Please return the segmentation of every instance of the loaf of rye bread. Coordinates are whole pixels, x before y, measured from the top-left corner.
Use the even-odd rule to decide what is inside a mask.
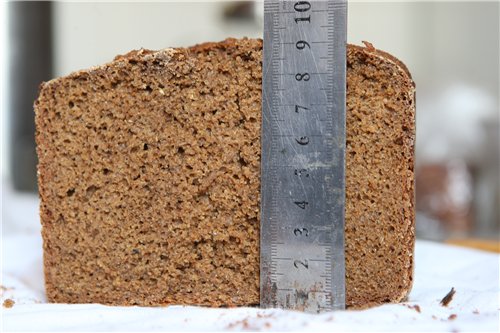
[[[105,65],[81,71],[42,84],[39,97],[35,103],[38,168],[46,293],[50,302],[144,305],[192,304],[214,306],[255,305],[259,303],[259,223],[262,40],[252,39],[228,39],[219,43],[207,43],[188,48],[166,49],[156,52],[144,50],[133,51]],[[362,47],[349,45],[347,49],[347,117],[345,238],[347,307],[356,308],[403,300],[412,286],[414,239],[414,170],[415,108],[414,85],[406,67],[397,59],[368,45]]]

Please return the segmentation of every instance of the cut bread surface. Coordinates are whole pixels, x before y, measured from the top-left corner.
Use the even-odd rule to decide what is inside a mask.
[[[167,49],[155,52],[140,49],[118,57],[113,62],[44,83],[35,105],[41,218],[44,243],[44,263],[47,295],[50,302],[85,303],[93,302],[118,305],[147,305],[190,304],[216,306],[257,305],[259,301],[260,155],[262,41],[253,39],[228,39],[219,43],[206,43],[189,48]],[[414,226],[413,165],[414,151],[414,85],[406,69],[394,58],[369,47],[348,46],[347,61],[346,224],[346,294],[348,307],[360,307],[401,300],[411,289],[413,262]]]

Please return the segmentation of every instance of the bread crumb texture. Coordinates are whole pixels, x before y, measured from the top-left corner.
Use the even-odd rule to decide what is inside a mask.
[[[145,305],[191,304],[214,306],[255,305],[259,303],[260,155],[262,41],[253,39],[228,39],[222,42],[158,51],[139,50],[117,57],[113,62],[44,83],[35,105],[37,134],[38,174],[47,298],[52,302]],[[347,303],[351,308],[402,300],[411,287],[414,237],[413,159],[414,137],[414,86],[404,67],[395,59],[378,51],[349,45],[347,56],[346,253]]]

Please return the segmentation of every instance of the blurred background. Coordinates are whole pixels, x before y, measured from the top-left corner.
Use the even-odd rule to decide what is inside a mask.
[[[500,232],[499,117],[499,23],[500,11],[499,2],[369,2],[349,1],[348,42],[359,45],[363,40],[370,41],[377,48],[390,52],[407,64],[417,85],[417,146],[416,163],[417,237],[457,243],[467,243],[497,250]],[[262,37],[263,2],[242,1],[241,2],[155,2],[145,3],[123,2],[100,3],[80,2],[0,2],[1,44],[1,112],[1,192],[3,233],[39,231],[38,198],[36,192],[36,164],[33,105],[40,82],[112,60],[116,55],[140,48],[158,49],[173,46],[187,46],[206,41],[216,41],[231,37]]]

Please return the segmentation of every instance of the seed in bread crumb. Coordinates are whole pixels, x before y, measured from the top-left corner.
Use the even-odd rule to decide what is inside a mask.
[[[448,294],[440,301],[440,304],[443,306],[448,306],[448,304],[452,301],[453,297],[456,292],[454,288],[452,286],[452,288]]]
[[[12,308],[16,302],[11,299],[5,299],[3,303],[3,307],[6,308]]]

